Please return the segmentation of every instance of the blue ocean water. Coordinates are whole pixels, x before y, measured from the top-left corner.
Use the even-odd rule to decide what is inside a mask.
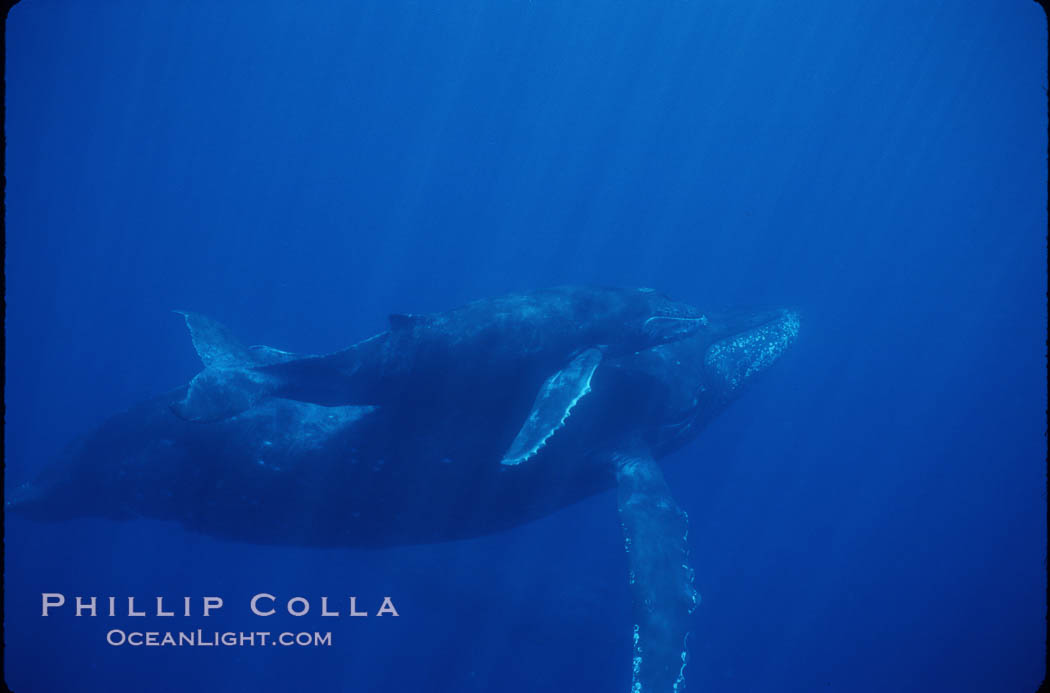
[[[694,305],[796,305],[805,316],[798,345],[764,381],[664,466],[670,487],[687,513],[699,592],[687,679],[692,691],[1031,691],[1043,680],[1046,625],[1046,20],[1034,2],[739,3],[735,2],[249,2],[204,3],[28,0],[12,9],[6,29],[6,485],[31,479],[70,440],[135,402],[187,382],[200,368],[175,308],[211,314],[249,342],[314,353],[336,350],[386,328],[387,313],[439,311],[482,297],[562,283],[653,286]],[[626,690],[630,679],[630,598],[614,496],[609,492],[517,529],[476,540],[378,551],[273,548],[223,541],[152,521],[5,522],[5,677],[13,691],[445,691]],[[193,627],[250,630],[242,602],[259,590],[287,596],[394,595],[399,619],[332,619],[333,648],[117,648],[105,644],[105,618],[40,617],[40,594],[228,595],[227,608]],[[277,615],[270,629],[302,624]]]

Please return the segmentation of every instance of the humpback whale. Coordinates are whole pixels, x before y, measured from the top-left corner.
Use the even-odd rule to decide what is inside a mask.
[[[392,318],[392,330],[352,348],[355,355],[301,356],[269,347],[245,347],[217,322],[195,313],[182,313],[208,377],[139,404],[115,416],[72,445],[34,481],[13,490],[6,505],[43,521],[86,516],[165,519],[213,536],[262,544],[377,547],[444,541],[484,535],[521,524],[614,487],[627,556],[634,617],[631,691],[676,691],[683,686],[690,617],[698,603],[687,541],[688,518],[671,495],[657,461],[688,442],[785,352],[798,336],[799,316],[794,310],[703,312],[649,292],[629,290],[643,299],[627,312],[592,303],[605,317],[590,322],[580,313],[597,291],[566,299],[568,288],[475,303],[459,314]],[[374,385],[354,378],[367,367],[400,396],[379,393],[374,401],[346,403]],[[223,416],[185,416],[187,403]],[[555,305],[554,317],[534,314],[545,305]],[[625,290],[611,293],[619,302],[634,300]],[[377,353],[362,359],[356,350],[376,347]],[[577,333],[568,328],[576,318],[585,326]],[[398,349],[407,349],[410,358],[398,360]]]
[[[504,458],[507,464],[518,464],[534,454],[563,422],[564,416],[584,393],[601,360],[679,339],[703,328],[706,318],[696,309],[651,290],[566,286],[476,301],[456,309],[429,315],[392,314],[389,330],[336,353],[257,365],[241,351],[204,346],[200,352],[206,368],[192,380],[185,397],[173,404],[173,411],[189,420],[210,421],[236,414],[266,396],[277,396],[330,406],[359,404],[394,407],[412,417],[454,406],[484,414],[522,396],[537,409]]]

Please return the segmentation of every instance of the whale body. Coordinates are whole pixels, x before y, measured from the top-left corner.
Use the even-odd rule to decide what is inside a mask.
[[[657,461],[690,441],[787,350],[797,337],[800,317],[792,310],[707,312],[682,308],[686,320],[655,336],[644,331],[644,312],[606,345],[599,339],[617,335],[613,318],[600,334],[539,339],[518,349],[497,332],[490,352],[478,351],[487,338],[466,337],[461,371],[469,370],[472,360],[487,373],[479,379],[427,372],[430,345],[419,349],[399,388],[423,388],[425,395],[382,398],[373,403],[333,404],[330,395],[347,384],[324,388],[315,381],[338,371],[348,359],[294,355],[268,347],[243,347],[220,325],[198,314],[184,313],[194,343],[207,369],[278,374],[281,385],[265,395],[240,396],[236,377],[208,393],[213,411],[235,412],[212,420],[179,415],[179,404],[193,398],[194,383],[153,398],[115,416],[75,443],[34,481],[12,491],[6,505],[44,521],[85,516],[164,519],[210,535],[261,544],[379,547],[444,541],[483,535],[519,525],[595,494],[616,488],[636,618],[632,690],[677,690],[683,680],[690,615],[698,603],[686,538],[687,518],[667,488]],[[435,324],[406,317],[379,341],[411,342],[414,329],[454,353],[455,340],[427,333]],[[510,319],[516,339],[528,332],[529,313],[489,319],[489,323]],[[508,311],[514,301],[491,301],[467,322],[485,322],[484,310]],[[540,333],[556,323],[532,316]],[[514,353],[513,368],[501,363],[503,353]],[[396,359],[397,352],[386,343],[383,358]],[[450,362],[443,352],[429,364]],[[226,407],[222,397],[236,398],[235,407]],[[454,324],[439,327],[454,337]],[[471,391],[481,386],[492,388],[476,396]],[[528,348],[541,355],[530,362]]]

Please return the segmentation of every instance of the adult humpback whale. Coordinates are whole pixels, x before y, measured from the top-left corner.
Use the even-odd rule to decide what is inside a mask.
[[[239,414],[204,423],[175,416],[169,405],[185,400],[191,388],[184,387],[142,403],[114,417],[73,446],[35,482],[16,489],[8,505],[45,520],[88,515],[118,518],[145,517],[176,521],[191,529],[236,540],[275,544],[376,547],[448,540],[485,534],[526,522],[593,494],[618,486],[619,515],[625,536],[635,617],[632,691],[667,691],[681,687],[690,614],[697,603],[688,556],[686,516],[671,496],[656,460],[687,442],[795,341],[799,324],[797,313],[782,311],[703,315],[703,327],[680,339],[633,351],[625,347],[608,349],[578,392],[571,414],[523,464],[507,464],[506,452],[521,434],[523,418],[540,420],[563,405],[556,373],[543,380],[537,372],[513,385],[542,380],[539,395],[501,388],[506,397],[488,399],[490,408],[482,413],[455,389],[443,408],[423,406],[424,416],[411,416],[418,402],[328,406],[265,395]],[[223,327],[197,314],[184,314],[199,355],[209,368],[219,362],[246,371],[302,362],[300,357],[266,347],[243,348]],[[583,340],[561,356],[571,364],[581,355],[608,345]]]

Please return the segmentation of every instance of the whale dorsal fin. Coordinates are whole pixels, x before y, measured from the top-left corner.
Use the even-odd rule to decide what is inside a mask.
[[[516,465],[527,460],[538,452],[552,435],[563,426],[573,408],[581,398],[589,392],[591,379],[602,358],[602,352],[597,348],[590,348],[576,356],[566,367],[549,377],[542,386],[534,402],[531,412],[502,460],[502,465]]]
[[[184,316],[195,350],[206,368],[229,368],[250,365],[255,361],[248,349],[243,346],[224,325],[210,318],[194,312],[176,310],[174,312]]]
[[[391,329],[396,330],[409,329],[422,321],[425,316],[401,313],[391,313],[388,318]]]

